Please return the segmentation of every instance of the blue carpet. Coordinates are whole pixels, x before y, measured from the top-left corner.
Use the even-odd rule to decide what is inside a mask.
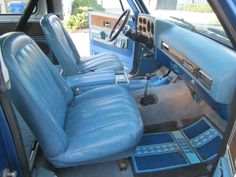
[[[132,157],[134,168],[136,174],[148,172],[156,172],[184,167],[209,161],[216,157],[220,147],[222,140],[222,135],[207,119],[203,117],[203,118],[191,125],[186,128],[177,131],[161,133],[145,134],[142,139],[140,143],[137,147]]]

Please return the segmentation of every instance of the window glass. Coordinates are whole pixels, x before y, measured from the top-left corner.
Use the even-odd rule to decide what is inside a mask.
[[[29,0],[16,0],[18,1],[10,0],[0,0],[0,14],[22,14],[24,11],[27,5]]]
[[[123,11],[119,0],[72,0],[74,1],[68,0],[62,0],[63,4],[64,20],[65,27],[70,31],[73,32],[78,30],[79,29],[83,29],[88,28],[88,23],[89,25],[88,18],[88,10],[93,10],[97,12],[102,12],[109,13],[106,15],[115,14],[117,15],[117,17],[121,15]],[[123,5],[124,9],[129,9],[131,10],[131,14],[132,16],[132,11],[127,1],[128,0],[121,0]]]
[[[85,11],[86,13],[88,9],[91,9],[96,11],[100,11],[109,13],[118,14],[120,15],[123,11],[122,10],[121,5],[119,0],[72,0],[63,0],[63,8],[64,14],[65,16],[69,16],[70,14],[75,15]],[[125,10],[128,9],[132,10],[131,9],[127,1],[128,0],[121,0]],[[131,12],[132,14],[132,11]]]
[[[171,21],[185,28],[191,29],[191,30],[207,36],[221,42],[231,46],[230,40],[228,38],[223,28],[217,18],[212,9],[206,0],[143,0],[144,3],[149,11],[151,15],[155,16],[155,17]]]
[[[103,8],[105,12],[116,14],[121,14],[123,12],[120,4],[119,0],[97,0],[98,4],[100,4]],[[122,4],[123,4],[125,10],[128,9],[130,9],[131,11],[131,9],[127,1],[128,0],[122,0]]]

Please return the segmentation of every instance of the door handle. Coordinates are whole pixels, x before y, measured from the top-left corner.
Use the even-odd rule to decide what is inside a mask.
[[[104,22],[104,27],[109,28],[111,27],[111,23],[109,22]]]

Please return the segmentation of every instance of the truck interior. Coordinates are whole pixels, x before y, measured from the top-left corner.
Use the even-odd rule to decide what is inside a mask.
[[[186,176],[190,177],[199,176],[221,176],[222,171],[218,170],[219,160],[226,146],[226,138],[234,124],[232,119],[236,84],[236,53],[230,37],[223,27],[216,29],[209,25],[207,34],[202,28],[195,26],[180,18],[171,17],[172,20],[157,18],[143,1],[127,0],[128,8],[124,8],[124,0],[119,0],[122,11],[120,15],[92,10],[88,10],[90,50],[91,56],[86,58],[81,57],[72,38],[63,24],[61,1],[51,0],[30,0],[18,20],[12,20],[14,15],[0,17],[1,24],[0,31],[1,95],[1,106],[12,133],[13,141],[16,145],[17,163],[22,172],[18,176],[53,177],[117,177]],[[10,19],[2,22],[1,18]]]

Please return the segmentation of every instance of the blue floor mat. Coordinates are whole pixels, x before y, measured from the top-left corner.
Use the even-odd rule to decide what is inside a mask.
[[[215,158],[219,151],[222,140],[222,136],[220,132],[204,117],[192,125],[191,125],[186,128],[176,131],[171,132],[159,133],[145,134],[142,139],[139,145],[137,146],[132,158],[134,169],[136,174],[148,172],[156,172],[184,167],[209,161]]]

